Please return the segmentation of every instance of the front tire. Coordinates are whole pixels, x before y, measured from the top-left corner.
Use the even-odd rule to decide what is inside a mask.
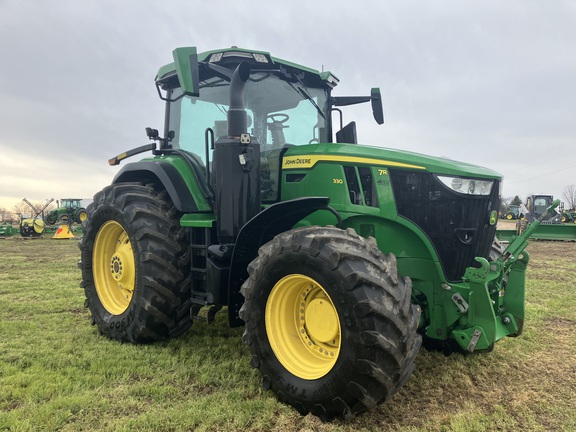
[[[165,193],[140,184],[115,184],[107,187],[95,195],[93,203],[88,206],[89,218],[85,220],[83,237],[80,242],[82,278],[86,297],[85,306],[90,309],[93,324],[97,325],[101,333],[112,339],[135,343],[143,343],[166,339],[181,334],[191,326],[189,314],[190,308],[188,271],[190,260],[184,230],[179,225],[180,214]]]
[[[243,339],[253,353],[251,365],[261,371],[264,389],[271,389],[281,401],[293,405],[302,415],[311,412],[326,422],[336,417],[349,419],[374,408],[395,393],[409,377],[414,367],[414,359],[421,344],[421,338],[416,332],[420,310],[411,303],[411,280],[397,277],[395,256],[383,256],[373,239],[366,240],[351,230],[332,228],[306,227],[282,233],[260,248],[259,255],[249,266],[249,278],[241,289],[246,301],[240,311],[240,316],[246,323]]]

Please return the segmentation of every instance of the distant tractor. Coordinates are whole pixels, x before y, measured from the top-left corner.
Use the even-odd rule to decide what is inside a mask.
[[[565,211],[561,213],[561,221],[564,223],[568,223],[573,222],[571,223],[576,223],[576,211]]]
[[[81,199],[71,198],[60,199],[58,208],[51,211],[49,213],[44,219],[45,222],[50,225],[54,225],[58,223],[63,223],[70,224],[72,221],[79,224],[86,220],[87,216],[86,209],[81,206]]]
[[[488,168],[409,152],[358,143],[355,121],[344,125],[341,107],[370,101],[376,123],[384,123],[380,91],[375,87],[365,96],[334,96],[333,91],[340,80],[328,71],[321,72],[259,51],[231,48],[198,53],[193,46],[173,50],[174,62],[159,69],[156,79],[157,92],[165,105],[164,132],[149,128],[146,133],[153,143],[129,150],[109,160],[115,166],[127,158],[151,150],[152,154],[137,162],[127,163],[89,205],[80,246],[82,281],[87,306],[101,335],[123,342],[147,343],[179,336],[191,327],[191,318],[211,322],[218,311],[226,311],[230,326],[246,325],[242,340],[249,348],[252,366],[261,373],[263,386],[303,414],[310,412],[324,420],[353,418],[390,398],[410,377],[422,342],[449,351],[491,351],[499,339],[521,335],[524,323],[524,293],[528,238],[538,220],[504,249],[494,242],[502,176]]]
[[[520,206],[516,205],[510,205],[507,212],[503,214],[501,218],[503,219],[512,220],[519,219],[521,215],[520,214]]]
[[[561,220],[562,223],[568,223],[572,222],[576,223],[576,211],[568,209],[565,209],[563,201],[559,208]]]

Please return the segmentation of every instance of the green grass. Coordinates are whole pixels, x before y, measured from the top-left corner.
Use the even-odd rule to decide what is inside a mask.
[[[218,314],[215,324],[196,323],[183,337],[163,343],[139,346],[118,343],[99,336],[84,306],[84,295],[79,287],[80,273],[76,265],[80,253],[74,240],[11,240],[0,240],[0,430],[124,431],[145,430],[155,431],[280,430],[317,431],[404,430],[411,431],[576,430],[576,278],[574,271],[576,260],[576,243],[536,242],[529,245],[532,258],[529,268],[527,290],[527,319],[523,336],[502,340],[490,354],[444,356],[436,352],[421,351],[414,374],[397,395],[376,410],[350,422],[321,423],[315,416],[302,417],[290,407],[277,402],[273,394],[261,390],[259,374],[249,367],[250,354],[241,342],[242,329],[228,329],[225,314]]]

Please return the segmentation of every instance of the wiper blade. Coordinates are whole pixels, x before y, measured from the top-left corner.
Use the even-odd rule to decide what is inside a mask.
[[[305,86],[304,85],[298,76],[295,76],[295,77],[300,85],[301,86],[295,87],[292,83],[288,82],[289,85],[302,96],[310,102],[316,109],[319,114],[325,119],[326,119],[326,117],[322,110],[314,100],[310,94],[305,90]]]

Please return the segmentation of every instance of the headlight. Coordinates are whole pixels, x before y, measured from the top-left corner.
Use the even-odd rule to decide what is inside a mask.
[[[454,191],[462,194],[477,195],[490,195],[494,182],[493,180],[485,180],[465,178],[458,177],[436,176],[440,181],[449,188]]]

